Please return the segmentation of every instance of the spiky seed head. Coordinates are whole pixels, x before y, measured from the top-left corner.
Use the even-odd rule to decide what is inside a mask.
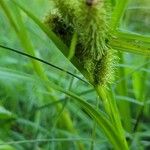
[[[56,17],[52,17],[53,31],[68,45],[70,42],[70,40],[74,31],[78,34],[78,40],[77,47],[75,52],[75,56],[77,57],[79,62],[87,72],[91,83],[94,85],[100,85],[105,86],[109,81],[110,83],[113,76],[113,65],[115,61],[115,57],[112,50],[109,46],[107,41],[111,35],[110,35],[109,31],[110,31],[109,25],[111,13],[112,7],[111,9],[111,4],[110,0],[68,0],[52,0],[56,7],[57,13],[53,14],[49,14]],[[93,6],[95,7],[88,7]]]

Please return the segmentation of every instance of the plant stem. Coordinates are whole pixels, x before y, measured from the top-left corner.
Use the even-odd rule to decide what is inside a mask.
[[[75,53],[76,46],[77,42],[78,36],[76,32],[74,32],[71,42],[70,49],[69,50],[68,59],[70,60],[74,57]]]
[[[121,0],[117,1],[117,3],[115,7],[114,11],[112,15],[112,18],[111,25],[110,25],[113,32],[116,31],[118,26],[119,26],[120,20],[125,10],[129,0]]]
[[[146,86],[142,86],[145,85],[146,85],[146,81],[147,81],[146,79],[148,78],[148,74],[149,73],[145,72],[141,74],[137,74],[137,77],[139,82],[138,84],[140,85],[134,85],[133,83],[133,86],[138,86],[137,94],[138,93],[137,95],[135,90],[135,94],[134,92],[136,98],[142,102],[144,103],[144,105],[139,107],[138,109],[137,107],[136,122],[133,128],[133,132],[136,132],[138,129],[138,127],[143,115],[145,107],[146,107],[146,103],[147,99],[146,94],[147,90]],[[148,62],[149,60],[149,58],[145,57],[144,60],[144,62]],[[149,65],[147,63],[145,66],[145,69],[149,69]]]
[[[117,131],[119,135],[125,150],[128,150],[128,145],[125,137],[123,128],[121,122],[120,117],[116,103],[116,102],[113,98],[112,96],[110,99],[110,96],[105,87],[97,86],[96,85],[95,90],[96,90],[99,97],[102,101],[103,103],[103,107],[104,105],[105,110],[109,117],[110,117],[111,121],[116,128]]]
[[[95,141],[94,141],[96,137],[96,134],[97,124],[95,119],[93,123],[93,128],[91,137],[92,139],[91,143],[91,147],[90,150],[94,150]],[[99,101],[97,97],[96,102],[96,109],[98,112]]]
[[[130,107],[130,103],[124,102],[126,101],[119,101],[118,105],[120,114],[122,119],[122,122],[126,130],[129,132],[131,131],[131,116]],[[118,95],[127,96],[128,92],[127,88],[127,84],[126,80],[122,80],[117,86],[117,92],[120,94]],[[126,75],[125,69],[123,68],[119,68],[117,72],[119,77],[125,77]],[[124,63],[124,58],[122,53],[118,53],[120,60],[119,58],[119,63],[122,64]]]

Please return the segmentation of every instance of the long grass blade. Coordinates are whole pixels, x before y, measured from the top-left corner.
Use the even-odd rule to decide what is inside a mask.
[[[133,40],[135,40],[138,44],[138,42],[142,42],[149,43],[150,46],[150,36],[138,34],[130,31],[131,32],[122,30],[120,32],[119,30],[115,32],[115,34],[117,37],[130,39]]]
[[[103,130],[105,134],[109,140],[113,145],[116,150],[120,150],[120,148],[124,150],[127,150],[128,149],[128,145],[127,147],[126,143],[124,143],[124,139],[121,138],[120,135],[118,135],[114,127],[110,121],[108,120],[106,115],[102,112],[100,110],[98,111],[83,99],[80,97],[69,91],[67,91],[61,88],[55,84],[51,83],[50,85],[55,89],[67,95],[73,99],[95,120],[101,129],[103,129]]]
[[[72,73],[68,71],[66,71],[66,70],[55,65],[44,60],[39,58],[26,53],[16,49],[1,45],[0,44],[0,48],[4,48],[3,49],[11,51],[22,55],[32,59],[40,62],[50,66],[56,69],[66,73],[74,77],[87,84],[88,84],[88,82],[79,77]]]
[[[137,41],[126,38],[123,37],[123,38],[115,36],[109,41],[110,46],[114,49],[125,52],[129,52],[131,53],[143,55],[149,57],[150,57],[150,44],[148,43],[144,43]]]

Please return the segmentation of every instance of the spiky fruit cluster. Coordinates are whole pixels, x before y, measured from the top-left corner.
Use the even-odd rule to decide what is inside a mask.
[[[78,41],[75,54],[79,62],[87,72],[90,82],[94,85],[99,85],[104,86],[112,80],[113,74],[113,68],[115,60],[114,52],[108,44],[107,44],[110,37],[110,30],[109,26],[112,8],[111,4],[111,0],[51,0],[55,3],[55,8],[50,14],[47,23],[58,36],[69,46],[70,40],[75,31],[78,35]]]

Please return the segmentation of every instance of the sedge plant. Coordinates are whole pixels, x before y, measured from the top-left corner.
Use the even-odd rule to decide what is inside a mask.
[[[31,57],[33,66],[36,73],[42,81],[45,86],[47,91],[51,93],[55,90],[65,94],[79,104],[89,116],[94,119],[97,124],[102,130],[112,145],[114,149],[119,150],[119,149],[128,150],[129,146],[126,139],[125,130],[130,132],[131,128],[130,123],[131,120],[129,106],[123,107],[127,109],[125,114],[122,106],[120,104],[118,109],[114,95],[113,95],[109,86],[113,81],[115,76],[115,65],[120,61],[118,57],[122,57],[121,53],[117,54],[117,51],[125,51],[144,55],[150,57],[150,38],[142,35],[125,32],[119,30],[120,21],[122,18],[128,3],[128,0],[72,0],[69,1],[65,0],[51,0],[55,6],[46,17],[44,23],[30,11],[24,7],[24,5],[14,0],[12,1],[15,8],[15,10],[10,10],[4,0],[0,0],[0,4],[11,25],[14,29],[26,53],[20,53],[20,54]],[[21,10],[34,21],[56,46],[71,62],[81,73],[86,79],[86,84],[92,85],[94,90],[97,94],[102,103],[104,108],[104,112],[98,109],[93,106],[80,97],[68,90],[65,90],[61,87],[57,85],[48,78],[40,62],[51,64],[36,57],[36,52],[33,47],[32,42],[29,38],[28,34],[23,22],[20,10]],[[75,134],[79,134],[75,129],[68,110],[64,109],[62,105],[58,103],[55,108],[59,111],[63,110],[60,117],[58,124],[67,130]],[[118,87],[120,94],[126,95],[126,90],[119,90],[126,88],[126,84],[123,79],[121,86]],[[81,141],[76,142],[78,149],[86,149]],[[20,51],[3,46],[0,47],[6,49],[19,53],[19,52]],[[50,65],[71,75],[73,74],[53,65]],[[125,74],[123,70],[119,72],[121,76]],[[57,101],[56,97],[52,97],[53,102]],[[120,114],[125,119],[121,122]],[[140,99],[143,95],[142,93],[139,97]],[[139,112],[143,109],[139,108]],[[140,43],[136,41],[140,41]]]

